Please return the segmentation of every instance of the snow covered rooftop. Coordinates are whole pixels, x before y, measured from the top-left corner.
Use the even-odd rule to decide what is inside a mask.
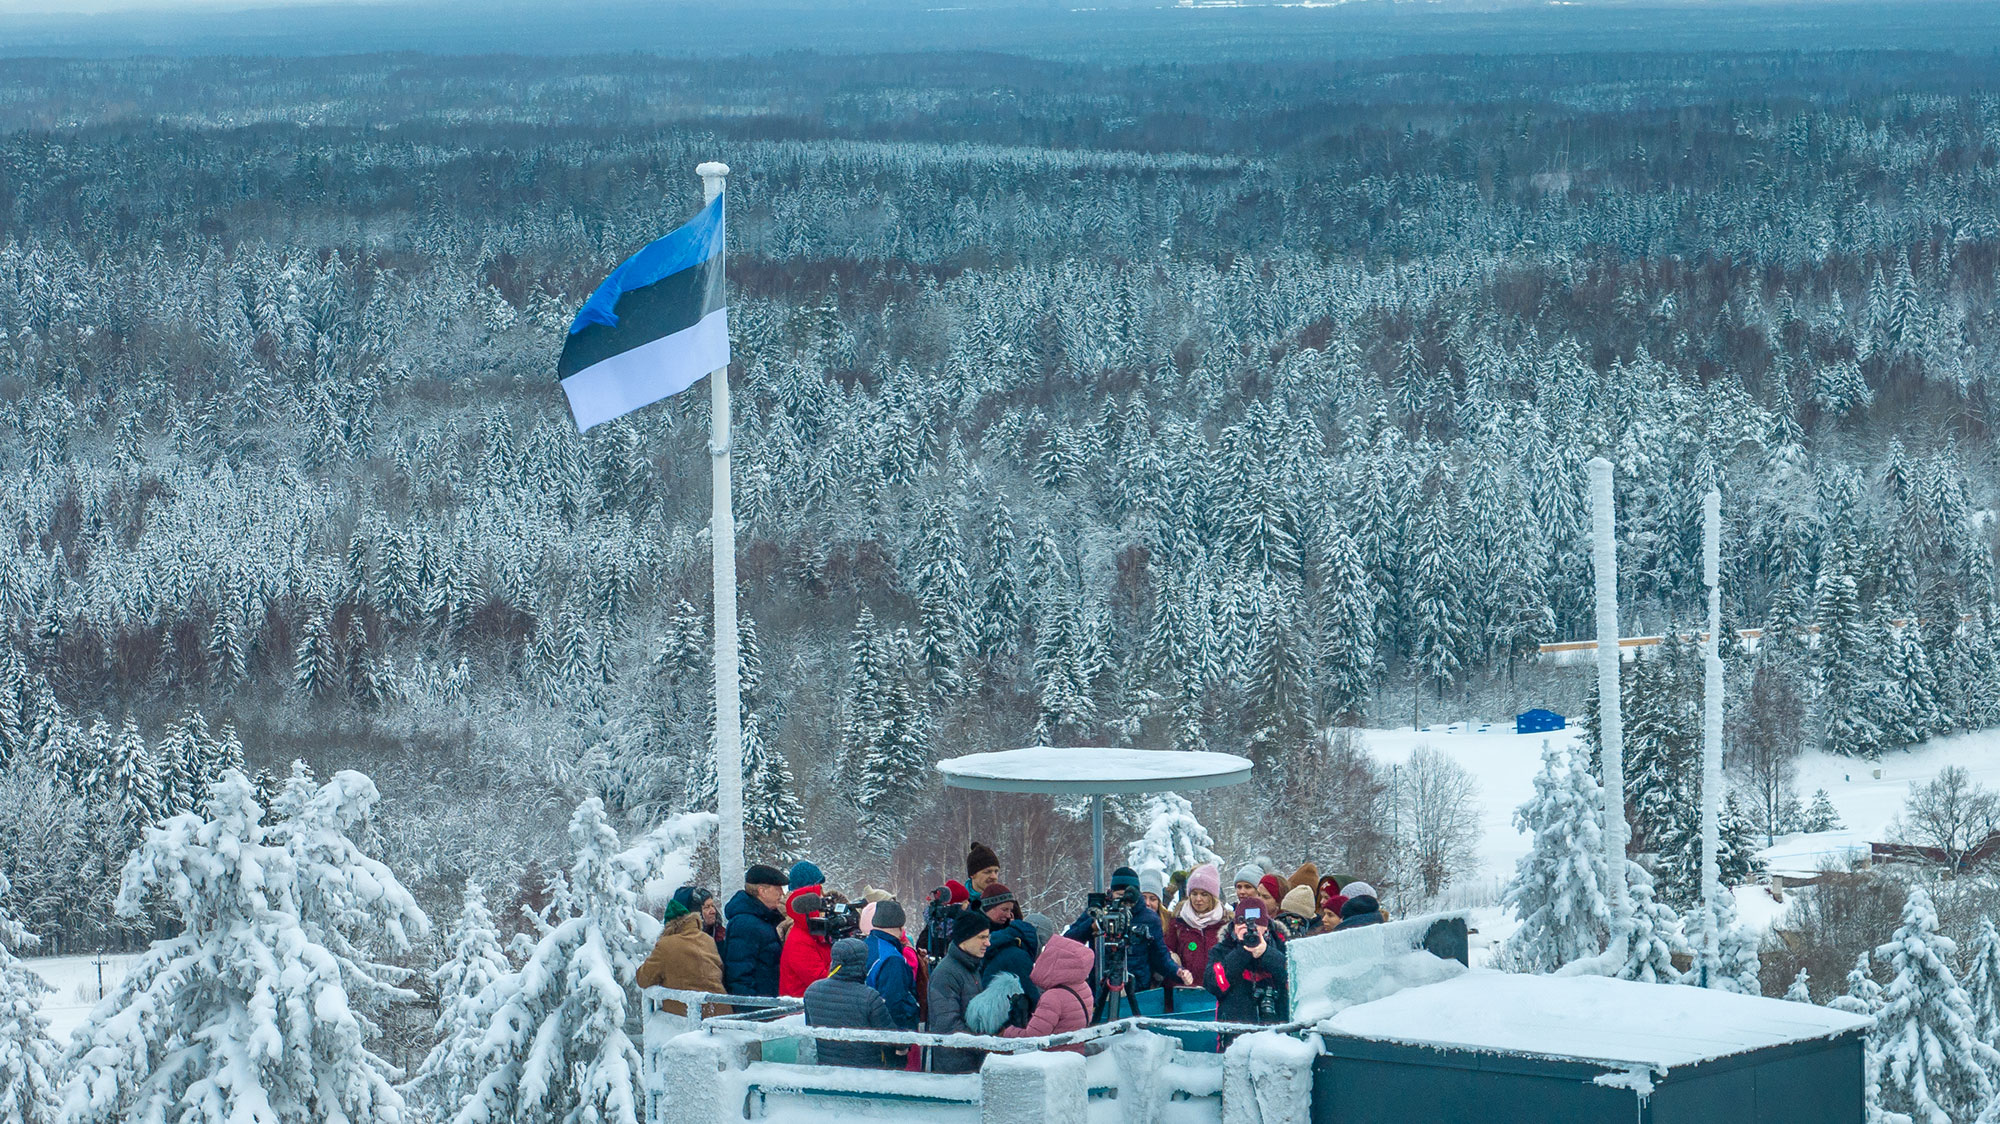
[[[1818,1006],[1676,985],[1646,984],[1596,977],[1552,977],[1474,970],[1447,981],[1407,989],[1388,997],[1348,1008],[1319,1025],[1322,1032],[1415,1045],[1604,1062],[1619,1066],[1646,1066],[1662,1071],[1780,1044],[1825,1038],[1869,1025],[1867,1019]]]
[[[948,785],[961,788],[1013,792],[1057,794],[1104,794],[1206,789],[1248,781],[1253,765],[1249,759],[1227,753],[1119,748],[1034,746],[1020,749],[966,755],[937,763]]]

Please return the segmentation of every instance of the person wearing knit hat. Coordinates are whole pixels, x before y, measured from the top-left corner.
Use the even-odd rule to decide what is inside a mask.
[[[1288,888],[1284,882],[1275,875],[1267,874],[1258,880],[1258,885],[1266,904],[1274,916]]]
[[[1198,981],[1203,980],[1209,955],[1221,935],[1229,914],[1220,900],[1221,886],[1219,871],[1214,864],[1202,864],[1191,871],[1186,882],[1187,892],[1167,927],[1167,937],[1170,949],[1182,967]]]
[[[916,1030],[922,1016],[922,960],[907,943],[903,931],[906,920],[902,906],[892,899],[869,903],[863,910],[872,924],[865,924],[862,930],[870,955],[865,982],[882,996],[896,1025],[902,1030]]]
[[[1147,865],[1138,870],[1139,883],[1142,897],[1146,905],[1158,915],[1163,915],[1167,881],[1166,871],[1156,865]]]
[[[1233,877],[1233,896],[1237,901],[1249,896],[1256,896],[1261,888],[1259,884],[1264,875],[1262,868],[1253,863],[1246,863],[1236,870]]]
[[[1279,918],[1294,937],[1313,935],[1318,931],[1318,918],[1314,900],[1314,891],[1309,885],[1292,886],[1280,904]]]
[[[793,864],[786,877],[786,887],[789,892],[795,892],[806,887],[824,885],[824,878],[822,872],[813,862],[802,860]]]
[[[725,994],[722,959],[714,940],[701,929],[701,907],[710,897],[706,890],[683,886],[676,892],[664,911],[665,925],[652,951],[636,971],[635,982],[639,988],[662,987],[713,994]],[[662,1010],[675,1015],[686,1015],[686,1006],[680,1002],[662,1001]],[[704,1017],[728,1013],[728,1009],[711,1004],[704,1004]]]
[[[1213,949],[1202,983],[1217,999],[1217,1021],[1271,1023],[1282,1021],[1288,1011],[1287,971],[1281,937],[1260,900],[1253,897],[1238,901],[1226,933]]]
[[[784,899],[784,910],[792,925],[785,935],[779,962],[779,995],[787,997],[802,997],[807,987],[826,976],[831,962],[832,941],[828,935],[812,933],[811,918],[823,916],[824,889],[818,878],[821,872],[813,863],[802,861],[793,865],[788,874],[788,883],[792,888]],[[816,879],[809,882],[800,881],[807,878]]]
[[[932,969],[927,990],[928,1006],[927,1032],[938,1034],[968,1033],[965,1008],[984,988],[980,970],[989,939],[990,924],[984,914],[967,908],[954,919],[948,948]],[[932,1051],[932,1072],[961,1074],[972,1073],[979,1068],[984,1054],[975,1050],[939,1048]]]
[[[1347,899],[1340,912],[1341,920],[1335,931],[1342,931],[1384,923],[1388,916],[1380,907],[1375,889],[1368,883],[1359,880],[1350,882],[1344,887]]]
[[[1124,906],[1129,912],[1126,964],[1129,980],[1128,991],[1135,993],[1177,981],[1183,986],[1192,986],[1194,977],[1177,963],[1168,944],[1163,924],[1158,914],[1146,904],[1142,890],[1142,875],[1128,866],[1120,866],[1113,871],[1109,883],[1109,898],[1111,907]],[[1097,919],[1087,907],[1063,935],[1069,939],[1091,945],[1097,937]],[[1117,1003],[1107,1001],[1102,1012],[1108,1017],[1116,1017]]]
[[[1030,982],[1033,967],[1041,948],[1039,933],[1024,919],[1022,910],[1011,891],[998,881],[988,884],[978,900],[980,911],[991,926],[990,938],[980,970],[982,983],[988,985],[1001,973],[1013,974],[1022,984],[1030,1006],[1038,996]]]
[[[966,862],[967,872],[966,885],[970,895],[975,898],[981,897],[987,885],[1000,880],[1000,865],[998,856],[992,848],[983,843],[975,841],[970,846]]]
[[[1304,886],[1316,889],[1319,879],[1319,872],[1316,864],[1309,861],[1301,864],[1287,881],[1287,888],[1299,886]]]

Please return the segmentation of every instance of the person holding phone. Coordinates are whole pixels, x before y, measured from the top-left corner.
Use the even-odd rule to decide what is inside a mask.
[[[1284,1021],[1288,1006],[1285,952],[1271,934],[1272,921],[1260,900],[1252,898],[1236,903],[1234,915],[1224,935],[1210,955],[1204,985],[1217,999],[1217,1021],[1272,1024]]]

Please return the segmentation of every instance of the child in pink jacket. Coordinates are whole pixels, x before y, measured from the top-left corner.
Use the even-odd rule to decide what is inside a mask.
[[[1090,1024],[1094,1008],[1089,978],[1094,965],[1094,953],[1088,945],[1064,936],[1054,936],[1035,961],[1031,974],[1032,982],[1042,993],[1026,1028],[1008,1027],[1001,1032],[1004,1037],[1038,1037],[1082,1030]],[[1085,1053],[1084,1047],[1079,1044],[1057,1048],[1076,1053]]]

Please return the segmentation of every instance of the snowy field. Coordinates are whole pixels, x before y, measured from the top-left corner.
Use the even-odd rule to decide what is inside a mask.
[[[137,955],[24,957],[24,963],[54,989],[53,993],[43,997],[42,1014],[49,1019],[51,1036],[65,1047],[72,1032],[83,1025],[98,999],[99,965],[101,961],[104,988],[115,989],[121,982]]]
[[[1782,836],[1760,853],[1772,871],[1805,873],[1818,869],[1822,862],[1854,852],[1866,854],[1869,842],[1887,839],[1914,783],[1926,783],[1948,764],[1964,767],[1975,782],[2000,791],[2000,728],[1941,738],[1907,751],[1893,751],[1875,763],[1810,751],[1801,758],[1795,789],[1802,804],[1809,804],[1816,789],[1825,788],[1843,824],[1842,831]],[[1513,811],[1531,796],[1544,740],[1574,740],[1581,732],[1577,726],[1547,734],[1518,735],[1508,722],[1443,724],[1419,731],[1408,727],[1358,730],[1362,743],[1378,761],[1403,765],[1418,746],[1429,745],[1456,761],[1474,776],[1480,796],[1482,834],[1479,867],[1459,891],[1464,897],[1445,904],[1471,906],[1480,934],[1475,939],[1475,951],[1504,939],[1514,922],[1491,904],[1531,841],[1512,824]],[[1783,912],[1785,906],[1762,887],[1748,886],[1737,888],[1739,915],[1747,925],[1765,929]]]

